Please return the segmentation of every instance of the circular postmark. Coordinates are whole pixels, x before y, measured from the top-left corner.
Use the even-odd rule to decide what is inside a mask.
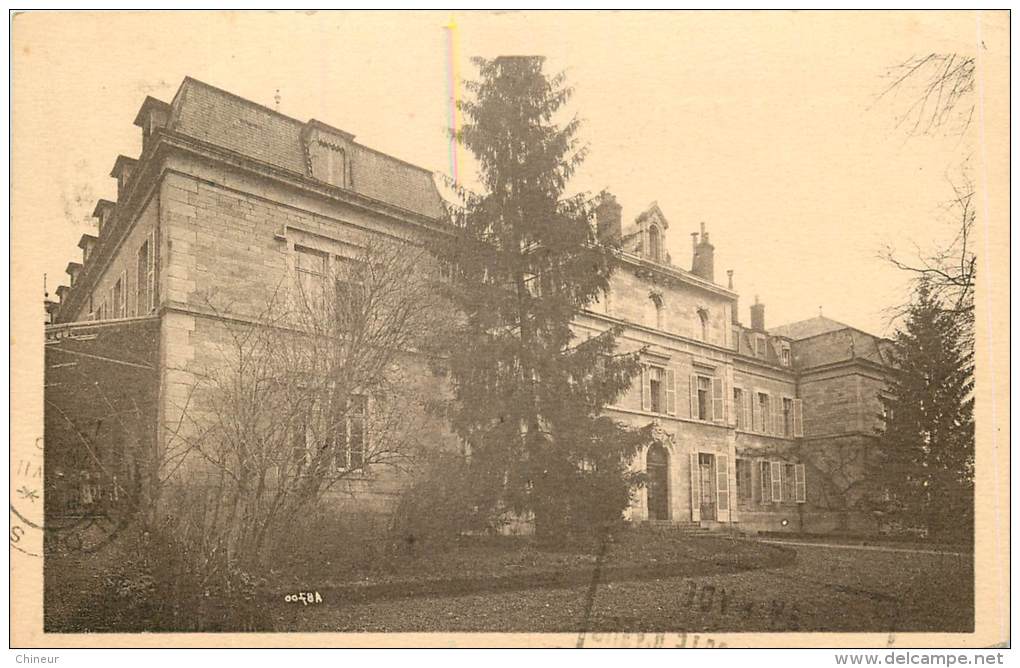
[[[129,494],[115,478],[111,482],[87,471],[66,473],[58,467],[50,481],[44,475],[44,440],[40,436],[31,447],[15,452],[10,499],[10,524],[9,541],[12,549],[31,557],[42,557],[45,550],[54,549],[69,551],[93,552],[109,544],[134,519],[132,509],[137,508],[137,497]],[[54,494],[47,513],[46,494]],[[70,495],[74,502],[65,503]]]
[[[12,549],[30,556],[42,556],[43,550],[44,501],[43,496],[43,437],[37,437],[31,446],[18,448],[13,454],[10,493],[10,521],[9,540]]]

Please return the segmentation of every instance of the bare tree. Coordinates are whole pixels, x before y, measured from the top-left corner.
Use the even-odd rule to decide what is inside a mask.
[[[895,118],[896,127],[905,129],[909,135],[963,135],[969,128],[973,118],[975,106],[972,94],[974,89],[976,62],[974,57],[956,53],[930,53],[925,55],[913,56],[898,65],[889,68],[885,74],[888,83],[877,96],[875,103],[889,101],[896,105]]]
[[[345,483],[407,465],[420,445],[427,398],[412,379],[430,337],[441,334],[445,313],[435,288],[436,266],[423,252],[405,242],[374,240],[352,257],[341,260],[326,254],[312,254],[298,261],[294,278],[285,280],[254,319],[231,318],[231,307],[214,306],[214,298],[207,298],[207,308],[222,319],[226,331],[215,360],[192,372],[196,390],[167,439],[177,451],[183,443],[191,460],[187,465],[189,483],[177,479],[173,485],[189,506],[184,538],[206,555],[218,555],[228,563],[259,566],[271,537],[313,509],[332,490],[342,490]]]

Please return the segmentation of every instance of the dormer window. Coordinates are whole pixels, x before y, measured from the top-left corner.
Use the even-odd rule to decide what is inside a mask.
[[[755,352],[756,356],[763,359],[767,357],[767,351],[766,340],[765,336],[760,334],[755,336]]]
[[[783,343],[781,351],[781,362],[783,366],[789,367],[791,364],[791,349],[789,343]]]
[[[651,225],[648,230],[649,246],[649,258],[656,262],[661,262],[661,245],[662,247],[661,233],[657,225]]]

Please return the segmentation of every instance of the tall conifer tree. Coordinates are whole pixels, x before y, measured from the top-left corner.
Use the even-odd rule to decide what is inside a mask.
[[[890,386],[891,396],[885,399],[885,428],[881,436],[877,470],[887,499],[905,522],[923,525],[933,536],[969,539],[973,533],[974,496],[973,351],[967,346],[966,323],[944,307],[926,283],[921,282],[909,309],[904,327],[895,338],[895,365]]]
[[[617,329],[583,341],[577,338],[570,325],[586,306],[607,292],[613,251],[600,243],[593,229],[593,198],[585,194],[565,195],[566,184],[586,153],[576,136],[581,122],[576,117],[559,126],[555,120],[572,93],[562,74],[547,77],[539,57],[500,57],[493,60],[475,59],[480,79],[466,84],[471,97],[458,105],[466,120],[455,138],[478,159],[482,194],[462,193],[464,205],[453,212],[455,233],[440,253],[454,267],[450,293],[464,318],[446,354],[457,402],[452,426],[470,448],[474,480],[490,492],[492,507],[533,514],[539,538],[557,540],[576,529],[589,530],[620,518],[636,481],[627,466],[645,436],[601,415],[604,407],[624,391],[640,368],[635,354],[615,354]]]

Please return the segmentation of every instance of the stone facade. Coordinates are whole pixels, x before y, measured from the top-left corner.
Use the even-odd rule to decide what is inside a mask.
[[[229,304],[230,319],[253,318],[263,297],[294,281],[296,250],[308,247],[340,259],[375,235],[413,244],[441,229],[442,201],[428,172],[358,144],[350,134],[315,120],[303,122],[188,78],[170,103],[147,98],[134,122],[142,128],[142,153],[137,160],[117,159],[118,200],[98,205],[99,239],[83,239],[84,265],[69,267],[73,282],[50,307],[58,327],[81,321],[158,318],[159,397],[157,438],[166,438],[167,426],[179,422],[198,371],[215,359],[227,325],[212,303]],[[638,427],[654,421],[659,439],[632,464],[649,472],[650,483],[636,495],[629,518],[750,529],[824,530],[849,526],[846,505],[854,490],[829,491],[834,452],[866,447],[878,423],[884,364],[882,340],[823,317],[766,331],[763,304],[754,302],[750,328],[739,321],[737,292],[715,281],[714,249],[704,228],[693,236],[691,271],[676,266],[665,250],[669,221],[654,203],[624,226],[621,206],[610,198],[599,207],[599,232],[619,246],[610,292],[575,321],[577,336],[591,336],[611,326],[622,324],[621,349],[642,351],[643,376],[609,408],[615,418]],[[373,471],[357,481],[360,504],[388,503],[400,486],[397,476]],[[442,381],[432,376],[423,362],[409,355],[405,366],[425,395],[443,395]],[[448,429],[434,421],[422,433],[439,447],[457,447]]]

